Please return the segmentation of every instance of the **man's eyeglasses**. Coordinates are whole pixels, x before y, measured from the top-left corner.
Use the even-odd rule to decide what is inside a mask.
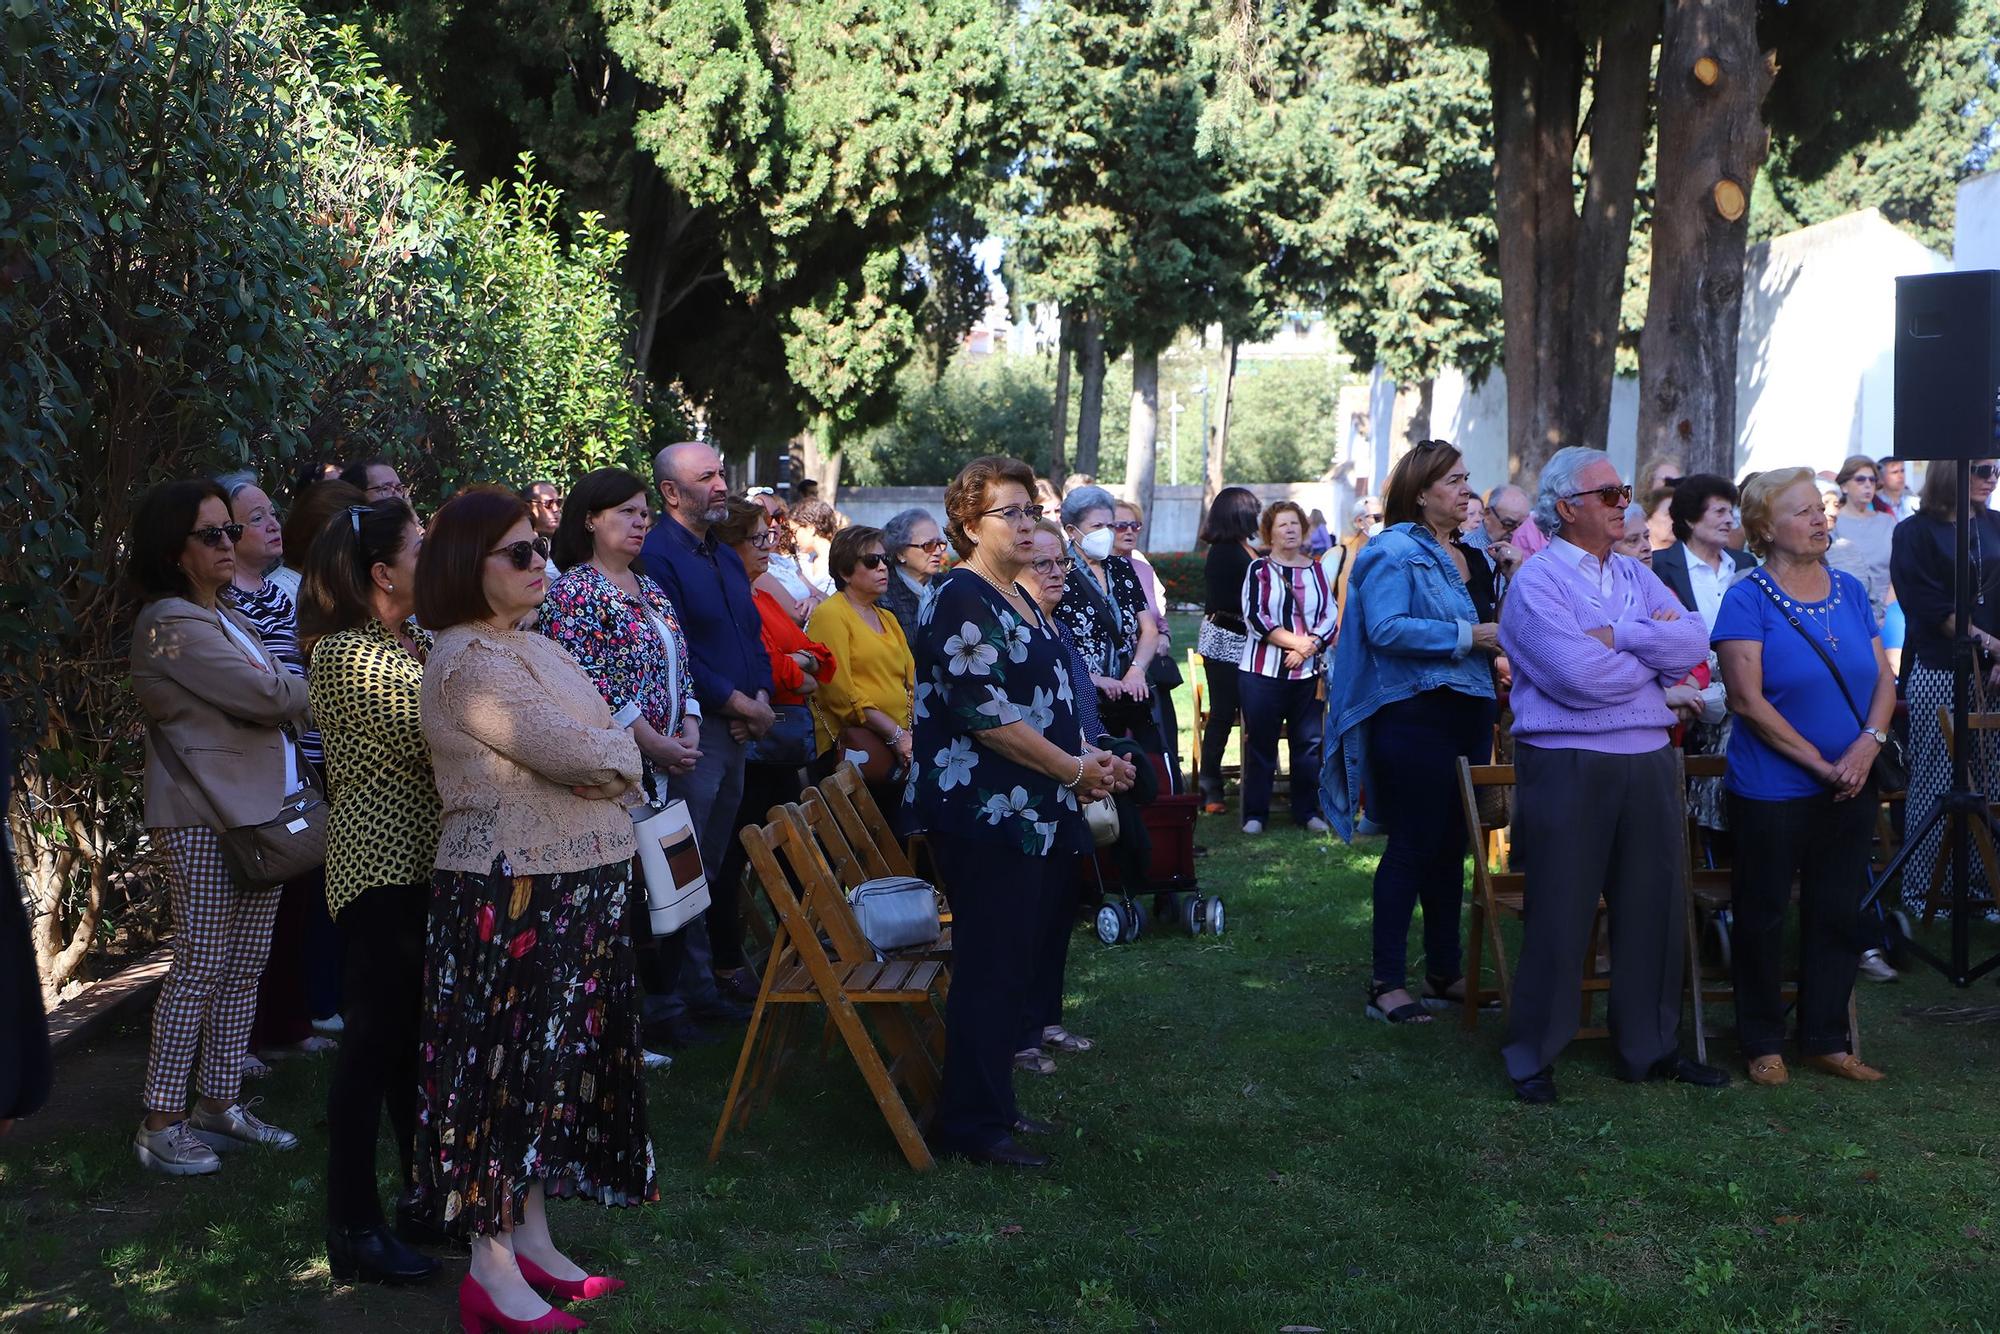
[[[405,497],[407,493],[405,484],[399,480],[394,482],[371,485],[366,490],[366,494],[372,499],[381,499],[393,496],[400,498]]]
[[[550,548],[546,538],[537,537],[531,540],[523,540],[493,549],[488,555],[504,555],[510,562],[515,570],[525,572],[537,563],[545,564],[549,556]]]
[[[2000,475],[2000,465],[1990,464],[1975,464],[1970,467],[1970,474],[1974,477],[1983,480],[1992,480]]]
[[[925,542],[919,543],[914,542],[905,544],[905,549],[915,548],[923,551],[927,554],[936,554],[941,552],[946,548],[947,544],[943,538],[935,538]]]
[[[1118,532],[1138,532],[1143,525],[1138,520],[1126,520],[1124,521],[1115,521],[1107,526]]]
[[[1488,515],[1489,520],[1496,525],[1503,534],[1513,534],[1525,521],[1525,516],[1518,518],[1510,518],[1493,511],[1489,510]]]
[[[1566,494],[1562,499],[1574,501],[1586,496],[1596,496],[1608,507],[1623,508],[1630,504],[1634,488],[1628,485],[1613,485]]]
[[[242,524],[233,522],[222,525],[211,525],[191,530],[190,535],[210,549],[219,549],[225,537],[232,545],[240,541],[246,527]]]
[[[1046,512],[1042,505],[1014,505],[981,511],[981,517],[992,516],[1000,517],[1009,524],[1018,524],[1024,519],[1030,523],[1040,522]]]

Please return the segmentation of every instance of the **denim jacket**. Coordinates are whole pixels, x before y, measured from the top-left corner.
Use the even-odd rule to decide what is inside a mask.
[[[1351,841],[1360,791],[1367,773],[1366,722],[1381,707],[1440,687],[1483,698],[1495,698],[1490,658],[1472,651],[1472,634],[1477,614],[1470,594],[1434,535],[1420,522],[1393,525],[1362,547],[1350,578],[1329,684],[1328,727],[1321,778],[1321,806],[1341,839]]]

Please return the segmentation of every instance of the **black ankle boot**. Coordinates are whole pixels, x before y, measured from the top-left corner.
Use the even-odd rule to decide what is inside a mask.
[[[345,1228],[329,1225],[326,1238],[330,1269],[335,1280],[344,1283],[359,1281],[396,1285],[423,1282],[440,1271],[440,1262],[413,1249],[382,1224],[365,1228]]]
[[[438,1227],[427,1212],[414,1206],[408,1195],[398,1198],[395,1211],[395,1235],[403,1242],[411,1245],[465,1251],[465,1244],[453,1238]]]

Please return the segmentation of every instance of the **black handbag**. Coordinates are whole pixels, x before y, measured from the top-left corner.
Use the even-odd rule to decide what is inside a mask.
[[[1843,677],[1826,649],[1785,605],[1765,573],[1760,570],[1748,574],[1803,639],[1810,645],[1830,673],[1859,725],[1866,730],[1866,718],[1856,704]],[[1901,741],[1892,732],[1882,745],[1871,768],[1871,779],[1878,793],[1907,791],[1909,779],[1909,768]]]

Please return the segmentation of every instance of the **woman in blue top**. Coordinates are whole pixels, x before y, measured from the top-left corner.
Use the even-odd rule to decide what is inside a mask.
[[[915,642],[914,742],[905,800],[933,850],[954,915],[953,975],[946,1015],[947,1047],[941,1099],[931,1135],[935,1148],[985,1163],[1045,1167],[1049,1159],[1016,1143],[1014,1136],[1050,1128],[1020,1115],[1012,1086],[1012,1067],[1048,915],[1074,881],[1078,855],[1091,849],[1079,804],[1107,795],[1116,769],[1111,755],[1084,745],[1064,650],[1048,620],[1017,581],[1035,558],[1034,533],[1042,508],[1032,502],[1034,474],[1018,460],[984,456],[967,464],[945,491],[946,532],[963,563],[938,579],[919,613]]]
[[[1858,967],[1857,908],[1868,883],[1868,858],[1875,810],[1868,779],[1894,710],[1894,684],[1863,583],[1825,564],[1829,527],[1812,472],[1799,467],[1760,474],[1742,493],[1743,523],[1751,550],[1767,563],[1726,592],[1712,632],[1733,713],[1740,719],[1726,747],[1731,826],[1735,834],[1733,964],[1739,1037],[1753,1084],[1786,1083],[1781,992],[1785,915],[1795,875],[1800,895],[1799,1045],[1807,1064],[1839,1077],[1867,1081],[1884,1077],[1849,1051],[1847,1005]]]
[[[1321,804],[1341,838],[1351,840],[1358,796],[1365,780],[1371,812],[1387,828],[1388,838],[1374,881],[1373,965],[1366,1015],[1390,1023],[1429,1022],[1428,1006],[1443,1008],[1463,995],[1459,923],[1466,838],[1455,770],[1459,758],[1488,762],[1496,706],[1492,670],[1498,639],[1491,570],[1484,553],[1464,547],[1457,536],[1473,494],[1460,452],[1447,442],[1425,440],[1404,455],[1390,473],[1385,499],[1386,530],[1363,546],[1350,577],[1331,678]],[[1412,912],[1422,902],[1428,994],[1421,1004],[1406,990],[1407,940]]]

